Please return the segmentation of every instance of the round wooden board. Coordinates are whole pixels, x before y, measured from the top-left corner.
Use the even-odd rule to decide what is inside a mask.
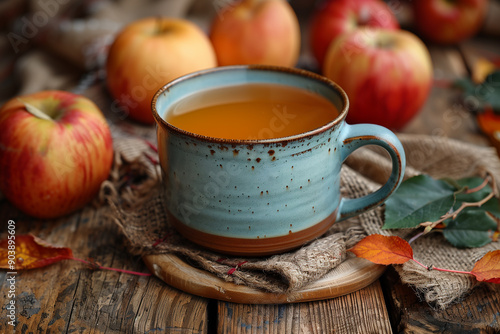
[[[385,270],[385,266],[375,264],[361,258],[354,257],[349,258],[322,278],[294,292],[286,294],[275,294],[252,288],[227,282],[208,272],[192,267],[173,254],[145,255],[144,260],[150,271],[159,278],[171,286],[188,293],[203,297],[237,303],[254,304],[274,304],[304,302],[332,298],[354,292],[367,286],[379,278]]]

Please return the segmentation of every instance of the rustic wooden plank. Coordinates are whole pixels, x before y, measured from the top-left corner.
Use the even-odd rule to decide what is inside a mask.
[[[207,299],[190,295],[169,287],[155,277],[147,277],[102,270],[94,271],[75,261],[64,261],[44,268],[19,272],[16,278],[16,311],[17,321],[16,332],[25,332],[62,333],[66,332],[91,333],[118,333],[131,332],[144,333],[150,331],[185,333],[206,333],[208,326]],[[140,258],[128,255],[122,239],[114,225],[105,223],[102,210],[89,207],[76,214],[52,221],[36,221],[11,208],[5,200],[0,205],[0,222],[3,232],[9,218],[16,222],[16,234],[32,233],[51,243],[72,248],[74,255],[80,258],[91,258],[105,266],[143,272],[148,270]],[[8,301],[7,294],[6,271],[0,271],[0,295],[3,296],[1,306],[3,311]],[[12,329],[3,315],[0,324],[0,332],[8,333]],[[5,237],[5,233],[1,233],[0,237]]]
[[[218,333],[316,333],[320,334],[327,333],[347,333],[351,334],[360,333],[392,333],[380,283],[376,281],[368,287],[341,297],[319,301],[293,304],[258,305],[238,304],[227,302],[218,302]]]
[[[421,300],[409,286],[402,283],[397,273],[391,267],[381,281],[384,287],[387,287],[388,307],[391,320],[396,325],[395,332],[420,334],[429,333],[500,333],[500,290],[495,291],[484,285],[477,288],[468,296],[461,301],[450,306],[445,310],[436,309]]]

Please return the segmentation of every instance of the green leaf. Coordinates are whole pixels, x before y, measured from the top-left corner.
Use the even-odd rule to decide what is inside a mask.
[[[403,182],[393,195],[386,201],[385,218],[385,223],[382,229],[409,228],[417,227],[420,223],[428,221],[435,221],[448,212],[453,206],[455,202],[454,195],[456,189],[445,181],[434,179],[427,175],[418,175]]]
[[[486,186],[479,190],[472,193],[468,194],[464,192],[458,192],[456,196],[457,202],[457,207],[460,206],[460,202],[476,202],[481,200],[489,194],[492,190],[490,186],[486,184]],[[484,179],[479,177],[467,177],[469,178],[464,178],[455,181],[459,188],[470,189],[476,188],[484,182]]]
[[[500,81],[500,70],[497,70],[490,74],[489,74],[481,84],[476,84],[469,78],[460,79],[455,81],[454,85],[461,88],[464,94],[464,100],[473,101],[477,103],[483,110],[486,105],[491,106],[494,111],[499,112],[500,110],[500,85],[498,84]]]
[[[451,220],[443,231],[444,237],[452,244],[456,247],[465,248],[480,247],[485,245],[492,241],[491,237],[492,233],[497,230],[497,224],[485,211],[473,210],[467,210],[460,213],[455,220]]]
[[[36,107],[23,100],[20,98],[18,98],[19,101],[24,104],[25,107],[28,112],[34,116],[38,118],[46,120],[53,121],[53,119]]]

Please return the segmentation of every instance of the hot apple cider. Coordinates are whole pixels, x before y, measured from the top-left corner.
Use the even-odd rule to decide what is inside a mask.
[[[284,85],[272,84],[252,83],[211,89],[197,92],[173,105],[166,120],[171,124],[185,131],[216,138],[244,140],[253,139],[266,139],[287,137],[313,130],[327,124],[336,118],[339,112],[331,101],[320,95],[306,90]]]

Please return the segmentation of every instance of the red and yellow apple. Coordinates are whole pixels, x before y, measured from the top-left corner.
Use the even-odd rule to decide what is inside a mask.
[[[102,113],[93,102],[82,96],[60,91],[45,91],[10,99],[0,110],[0,190],[8,200],[25,213],[38,218],[53,218],[65,215],[82,207],[96,195],[103,181],[107,179],[112,164],[113,154],[112,139],[108,125]]]
[[[349,33],[344,34],[331,44],[326,56],[323,70],[323,74],[341,86],[346,92],[350,102],[350,106],[347,121],[351,123],[375,123],[399,131],[407,123],[418,113],[428,96],[433,81],[433,73],[430,55],[426,47],[418,37],[408,31],[400,30],[391,30],[376,28],[361,28]]]
[[[363,26],[377,27],[389,29],[399,29],[399,24],[395,16],[386,3],[380,0],[327,0],[323,5],[316,9],[311,20],[310,33],[310,45],[314,56],[321,67],[323,63],[325,55],[330,44],[341,35]]]
[[[132,120],[147,124],[154,123],[151,108],[151,101],[154,95],[160,88],[173,79],[192,72],[217,66],[214,50],[206,34],[194,24],[184,19],[158,18],[146,18],[132,23],[127,26],[118,34],[110,48],[106,65],[108,89],[115,100],[112,105],[112,110],[129,115]]]
[[[476,34],[481,27],[485,17],[488,4],[488,0],[419,0],[413,2],[413,10],[415,27],[418,34],[426,40],[441,44],[455,44]]]
[[[298,20],[291,6],[284,0],[245,0],[229,4],[221,9],[214,18],[210,32],[210,38],[216,53],[219,65],[261,64],[291,67],[297,63],[300,51],[300,30]]]

